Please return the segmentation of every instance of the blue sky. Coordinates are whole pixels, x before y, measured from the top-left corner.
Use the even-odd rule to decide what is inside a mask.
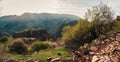
[[[85,13],[88,8],[92,8],[92,7],[97,5],[102,1],[104,1],[102,2],[109,5],[116,14],[116,15],[120,15],[120,0],[2,0],[0,3],[0,7],[3,9],[1,9],[1,13],[2,17],[4,15],[13,15],[17,14],[15,15],[20,15],[26,12],[37,13],[41,13],[45,12],[48,13],[52,13],[67,14],[71,14],[76,15],[82,17],[83,17]]]

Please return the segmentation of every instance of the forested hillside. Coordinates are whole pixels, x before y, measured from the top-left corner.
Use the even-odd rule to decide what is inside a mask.
[[[25,13],[19,16],[15,15],[12,15],[0,17],[0,31],[9,33],[10,34],[21,31],[27,29],[44,29],[48,32],[55,36],[55,37],[57,36],[61,36],[61,32],[63,27],[67,25],[68,25],[72,26],[76,24],[78,19],[79,19],[79,17],[72,15],[62,14],[58,14],[42,13],[39,14],[35,13]]]
[[[38,30],[28,30],[21,32],[14,33],[12,36],[14,38],[27,38],[25,37],[30,38],[35,38],[40,40],[43,41],[50,39],[53,39],[53,36],[45,31],[44,29],[40,29]]]

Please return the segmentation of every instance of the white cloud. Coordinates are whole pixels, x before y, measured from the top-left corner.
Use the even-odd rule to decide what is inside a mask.
[[[50,12],[54,13],[57,11],[55,9],[57,5],[57,1],[55,0],[50,1],[52,0],[3,0],[0,5],[3,7],[2,14],[5,15],[14,14],[18,14],[18,15],[23,13],[26,12]]]
[[[4,0],[0,3],[0,6],[2,6],[2,15],[17,14],[18,14],[18,15],[23,13],[26,12],[35,12],[40,13],[44,12],[55,13],[61,13],[70,14],[77,15],[81,17],[83,17],[85,12],[86,12],[87,8],[90,8],[96,5],[97,5],[102,1],[105,3],[108,1],[109,1],[108,4],[110,6],[114,9],[112,10],[115,10],[115,13],[116,11],[118,16],[120,13],[120,9],[119,11],[120,6],[119,2],[120,2],[119,0]]]
[[[77,12],[73,14],[79,14],[79,16],[83,17],[85,12],[86,12],[87,8],[92,8],[92,7],[97,5],[101,3],[99,2],[102,2],[109,5],[116,13],[118,15],[120,15],[120,9],[119,11],[120,6],[119,1],[120,3],[120,0],[59,0],[63,3],[61,4],[65,4],[60,7],[63,8],[58,11],[62,10],[60,11],[63,12],[61,11],[65,10],[65,13],[70,13]],[[64,8],[65,8],[66,9],[64,9]]]

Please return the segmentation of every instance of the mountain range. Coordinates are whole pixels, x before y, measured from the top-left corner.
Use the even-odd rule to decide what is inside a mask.
[[[14,33],[19,32],[24,30],[35,29],[44,29],[49,33],[53,35],[54,37],[58,37],[62,35],[61,34],[63,27],[68,25],[71,26],[75,25],[76,24],[78,19],[80,19],[80,17],[73,15],[65,14],[61,14],[45,13],[24,13],[24,14],[17,16],[19,15],[12,15],[4,16],[0,17],[0,32],[5,32],[3,33],[7,32],[5,33],[12,35]]]

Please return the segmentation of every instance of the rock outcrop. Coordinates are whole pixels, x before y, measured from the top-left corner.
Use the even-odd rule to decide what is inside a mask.
[[[73,60],[77,62],[120,62],[120,33],[116,33],[110,36],[106,37],[106,39],[102,40],[97,39],[92,41],[93,42],[89,44],[85,44],[85,45],[80,47],[77,51],[73,51],[72,53],[73,57]]]

